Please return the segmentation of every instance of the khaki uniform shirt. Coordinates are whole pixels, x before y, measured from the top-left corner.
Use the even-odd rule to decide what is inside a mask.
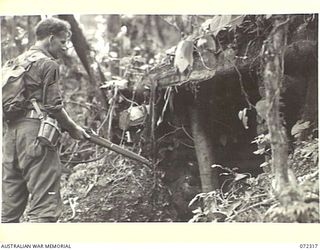
[[[38,102],[41,108],[46,111],[50,114],[54,114],[55,112],[60,111],[63,107],[61,92],[59,88],[59,65],[48,52],[36,46],[32,46],[30,50],[36,50],[40,51],[50,58],[44,58],[34,62],[31,68],[25,75],[26,93],[27,99],[35,98]],[[27,105],[27,109],[34,109],[31,103]]]

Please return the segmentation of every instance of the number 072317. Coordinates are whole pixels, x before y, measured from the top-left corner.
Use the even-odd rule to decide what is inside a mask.
[[[301,244],[298,246],[302,249],[313,249],[318,248],[319,244]]]

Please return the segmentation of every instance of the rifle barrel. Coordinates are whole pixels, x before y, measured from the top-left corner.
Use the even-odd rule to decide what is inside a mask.
[[[121,147],[119,145],[115,144],[104,138],[103,138],[91,133],[90,136],[90,138],[88,140],[96,144],[109,149],[113,151],[123,155],[129,158],[140,162],[149,166],[151,165],[151,162],[145,158],[131,151]]]

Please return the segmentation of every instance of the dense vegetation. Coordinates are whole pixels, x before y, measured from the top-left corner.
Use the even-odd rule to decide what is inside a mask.
[[[62,192],[64,203],[64,210],[61,222],[161,221],[222,222],[319,222],[319,195],[317,89],[317,34],[318,16],[313,14],[304,15],[172,16],[84,15],[80,16],[62,15],[58,17],[70,22],[73,31],[72,44],[66,56],[61,61],[62,88],[66,109],[78,123],[92,129],[98,134],[151,160],[153,166],[147,166],[90,143],[73,141],[64,133],[59,149],[63,166]],[[32,30],[41,16],[1,17],[1,49],[2,63],[29,48],[35,40]],[[253,148],[249,153],[258,159],[253,167],[246,166],[244,171],[224,165],[223,154],[240,152],[238,140]],[[211,121],[220,118],[220,125],[210,132]],[[200,121],[204,116],[208,124],[204,128]]]

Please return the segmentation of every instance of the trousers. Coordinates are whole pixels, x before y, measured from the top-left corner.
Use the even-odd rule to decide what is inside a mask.
[[[56,149],[41,144],[36,140],[41,121],[37,119],[24,118],[17,121],[9,123],[4,134],[3,138],[2,179],[2,208],[1,219],[2,223],[18,223],[25,210],[29,201],[27,215],[30,222],[56,222],[61,214],[62,204],[60,193],[60,186],[61,168],[59,155]]]

